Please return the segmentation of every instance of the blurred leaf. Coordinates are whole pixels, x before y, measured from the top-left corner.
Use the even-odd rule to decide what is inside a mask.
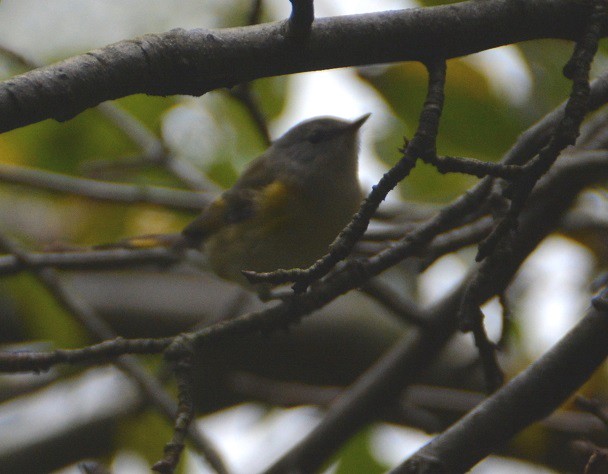
[[[77,173],[80,166],[84,161],[111,158],[120,159],[125,156],[132,155],[140,152],[135,145],[116,125],[95,109],[89,109],[70,120],[63,123],[49,120],[5,133],[0,138],[0,150],[5,149],[11,150],[9,154],[3,154],[3,160],[42,168],[58,172]],[[169,106],[168,99],[139,96],[131,96],[118,102],[157,134],[159,126],[161,113]]]
[[[264,114],[266,120],[269,121],[281,114],[285,107],[287,91],[289,80],[288,76],[279,76],[277,77],[264,78],[252,82],[252,92],[260,107]]]
[[[608,56],[608,41],[606,38],[602,38],[599,42],[599,48],[598,52],[599,56],[603,61],[604,63],[606,60],[606,56]],[[598,59],[597,56],[594,60],[595,63]]]
[[[127,235],[132,235],[127,230],[131,224],[129,221],[136,218],[137,213],[142,212],[142,207],[125,204],[119,205],[108,203],[83,202],[82,207],[86,210],[77,217],[79,225],[72,241],[81,245],[93,245],[109,243],[113,242]]]
[[[142,94],[137,94],[126,97],[116,101],[117,105],[132,114],[158,136],[160,132],[161,117],[164,112],[175,104],[176,99],[171,97],[164,97],[150,96]]]
[[[33,340],[53,341],[54,347],[63,348],[81,347],[90,341],[80,324],[58,304],[55,298],[43,288],[41,284],[31,275],[24,273],[15,277],[3,280],[7,287],[7,292],[12,295],[15,306],[21,317],[21,321],[29,338]]]
[[[438,152],[445,155],[462,156],[494,161],[500,158],[516,138],[532,120],[523,120],[523,112],[505,100],[496,97],[490,89],[486,77],[463,60],[453,60],[448,63],[445,105],[438,137]],[[403,145],[402,135],[406,133],[410,139],[416,128],[418,117],[426,94],[427,76],[425,68],[417,63],[405,63],[380,69],[376,68],[365,68],[360,70],[359,75],[379,92],[405,126],[393,125],[375,144],[380,156],[388,165],[393,165],[400,155],[396,150]],[[419,164],[402,185],[402,190],[408,198],[415,199],[448,200],[474,183],[476,179],[466,176],[453,174],[441,175],[426,165]]]
[[[247,26],[253,2],[250,0],[233,0],[230,2],[216,2],[219,4],[215,7],[217,16],[216,19],[218,28],[227,28],[232,27]],[[262,8],[262,14],[266,17],[267,9]]]
[[[517,45],[524,59],[528,63],[528,67],[532,76],[532,91],[526,105],[526,111],[529,117],[537,120],[551,109],[568,98],[571,88],[571,81],[565,78],[562,72],[564,67],[573,51],[573,43],[561,40],[541,40],[521,43]]]
[[[212,163],[208,169],[207,174],[210,179],[224,188],[228,188],[235,182],[239,175],[232,163],[227,159],[220,160],[217,160]]]
[[[370,450],[370,430],[366,430],[352,438],[340,451],[338,461],[338,465],[335,474],[352,474],[359,473],[364,474],[385,473],[388,467],[381,464],[375,459]]]
[[[116,434],[116,445],[121,447],[121,449],[131,449],[141,454],[151,465],[162,458],[164,445],[170,441],[173,433],[172,427],[166,419],[159,414],[152,408],[132,417],[121,419]]]
[[[246,107],[238,100],[224,93],[212,92],[199,99],[187,99],[166,112],[163,118],[163,135],[170,149],[180,157],[193,163],[213,181],[224,187],[232,185],[245,166],[265,149],[265,144]],[[269,115],[279,112],[283,105],[278,92],[275,97],[270,91],[270,83],[262,86],[259,100],[263,110],[264,97],[269,97],[270,108],[275,110]],[[254,88],[254,94],[259,95]],[[277,86],[279,93],[281,88]]]
[[[97,112],[92,110],[87,110],[70,121],[63,123],[47,120],[43,122],[8,132],[1,137],[0,141],[7,141],[11,146],[20,151],[20,163],[42,168],[58,172],[74,173],[78,168],[79,164],[87,159],[129,154],[135,151],[134,147],[116,128],[100,118]]]
[[[263,140],[245,107],[239,101],[235,100],[218,100],[213,103],[213,115],[222,121],[224,134],[223,139],[227,146],[221,147],[218,154],[209,169],[210,177],[219,184],[225,187],[232,185],[238,176],[250,161],[264,151],[265,145]]]
[[[463,60],[449,60],[445,98],[445,104],[438,137],[438,153],[461,156],[473,156],[480,159],[497,160],[517,136],[527,125],[522,120],[522,115],[514,106],[503,99],[496,97],[491,91],[486,77]],[[377,68],[360,69],[360,76],[374,87],[388,103],[396,115],[404,121],[410,131],[415,130],[418,118],[426,92],[427,76],[425,69],[420,63],[407,63],[386,67],[379,73]]]

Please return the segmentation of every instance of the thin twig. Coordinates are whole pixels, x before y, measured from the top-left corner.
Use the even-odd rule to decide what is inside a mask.
[[[590,88],[589,79],[590,66],[597,49],[601,31],[601,25],[606,16],[606,6],[604,2],[598,2],[590,16],[586,30],[576,45],[572,56],[563,72],[573,80],[572,91],[564,109],[564,113],[547,145],[541,149],[536,157],[523,166],[524,174],[506,188],[505,195],[511,199],[511,204],[506,214],[494,229],[491,234],[480,243],[476,260],[480,261],[487,258],[489,262],[469,283],[462,300],[459,311],[460,326],[463,331],[472,331],[484,366],[489,389],[496,388],[501,376],[493,349],[495,345],[488,339],[483,323],[484,315],[480,308],[480,290],[484,285],[491,267],[501,265],[505,260],[509,260],[513,251],[510,245],[517,227],[517,219],[536,184],[555,162],[563,149],[575,143],[583,120],[589,109]]]
[[[377,278],[368,280],[366,284],[361,287],[361,291],[377,301],[396,315],[404,322],[424,327],[428,321],[414,302],[407,300],[386,284]]]
[[[597,1],[588,20],[586,28],[580,39],[576,44],[572,56],[564,68],[564,75],[572,80],[572,90],[566,105],[563,117],[560,121],[550,141],[531,162],[525,165],[525,174],[506,189],[506,194],[511,200],[511,205],[507,213],[494,230],[479,246],[479,250],[476,259],[480,261],[487,257],[504,238],[516,227],[517,218],[524,206],[527,199],[536,183],[554,163],[559,155],[566,147],[574,144],[580,132],[580,127],[589,109],[589,100],[590,92],[589,75],[592,62],[598,48],[598,42],[602,35],[602,26],[605,21],[608,7],[604,1]]]
[[[291,13],[287,23],[287,36],[294,39],[299,40],[306,38],[310,33],[314,19],[314,0],[290,0],[292,7]]]
[[[73,194],[97,200],[126,203],[145,203],[171,207],[179,209],[200,210],[210,203],[211,197],[207,194],[202,194],[188,191],[156,186],[110,183],[86,178],[80,178],[52,172],[0,163],[0,182],[11,183],[25,185],[57,192]]]
[[[10,352],[12,351],[0,351],[0,372],[7,373],[38,372],[45,371],[58,364],[91,364],[108,363],[117,357],[129,354],[160,354],[172,343],[172,338],[152,339],[126,339],[117,337],[79,349],[59,349],[52,351],[42,351],[38,352],[24,351]]]
[[[175,376],[177,381],[178,399],[178,408],[175,420],[173,436],[171,440],[165,447],[164,451],[165,455],[163,459],[155,464],[151,469],[155,471],[164,474],[172,474],[175,470],[179,462],[180,456],[185,446],[185,441],[189,432],[189,428],[194,418],[194,404],[192,394],[193,377],[192,370],[192,354],[190,349],[187,352],[180,354],[177,360],[173,363]]]
[[[0,256],[0,275],[12,275],[24,270],[48,267],[76,270],[90,269],[110,269],[131,267],[135,264],[155,264],[164,266],[179,262],[181,258],[177,253],[166,248],[160,247],[156,248],[134,249],[119,248],[106,250],[91,250],[56,252],[30,252],[26,263],[14,255],[6,255]]]
[[[487,176],[498,177],[509,180],[520,177],[523,173],[522,167],[515,165],[506,165],[499,163],[487,162],[471,158],[456,157],[450,156],[429,156],[424,159],[426,163],[434,165],[437,170],[442,174],[451,173],[459,173],[466,174],[482,178]]]

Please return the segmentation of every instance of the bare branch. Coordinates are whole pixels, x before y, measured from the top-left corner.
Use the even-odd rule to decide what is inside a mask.
[[[508,238],[508,233],[517,226],[517,217],[523,208],[529,195],[537,181],[553,164],[559,155],[566,147],[574,144],[580,132],[580,127],[589,109],[590,86],[589,79],[591,64],[598,48],[598,42],[602,35],[602,25],[606,23],[606,17],[608,9],[604,1],[597,1],[581,37],[577,42],[572,56],[564,68],[564,74],[572,80],[572,90],[564,110],[564,115],[557,126],[550,141],[539,153],[536,157],[525,166],[525,174],[509,186],[505,191],[505,195],[511,199],[511,204],[506,215],[499,223],[490,235],[479,245],[479,251],[476,259],[480,261],[490,254],[502,240]]]
[[[495,394],[487,399],[453,426],[425,446],[400,466],[391,471],[392,474],[425,472],[442,473],[465,472],[524,428],[548,415],[557,408],[583,384],[608,355],[608,313],[592,307],[580,322],[549,351]]]
[[[292,4],[292,10],[288,22],[288,36],[295,39],[305,39],[310,33],[314,19],[314,0],[289,0]]]
[[[52,172],[0,163],[0,182],[20,184],[53,191],[78,195],[97,200],[127,203],[146,203],[182,209],[200,210],[210,203],[212,199],[209,195],[162,187],[112,183],[85,178],[80,178]]]
[[[178,390],[178,409],[175,419],[173,439],[165,446],[165,457],[154,465],[151,469],[157,472],[165,474],[172,474],[177,467],[181,453],[185,446],[185,441],[188,434],[190,426],[194,418],[194,405],[192,397],[192,355],[190,349],[186,353],[180,355],[178,360],[174,362],[174,372],[177,380]]]
[[[101,102],[138,93],[163,96],[177,94],[200,95],[217,88],[231,86],[258,78],[321,69],[409,60],[427,60],[438,55],[447,59],[477,52],[502,45],[538,38],[561,38],[575,40],[584,28],[590,9],[586,3],[567,0],[537,0],[533,2],[513,2],[509,0],[488,0],[483,2],[472,1],[438,7],[317,19],[313,24],[304,49],[296,42],[285,40],[283,22],[222,30],[173,30],[164,34],[148,35],[132,40],[124,41],[29,72],[0,83],[0,131],[6,131],[49,118],[64,121]]]

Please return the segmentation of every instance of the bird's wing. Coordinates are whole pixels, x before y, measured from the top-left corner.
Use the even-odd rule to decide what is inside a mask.
[[[195,220],[185,227],[182,233],[192,246],[197,246],[209,236],[225,226],[243,221],[254,215],[261,196],[276,179],[276,172],[271,166],[265,155],[261,155],[253,161],[236,182],[233,187],[226,191],[209,205]]]

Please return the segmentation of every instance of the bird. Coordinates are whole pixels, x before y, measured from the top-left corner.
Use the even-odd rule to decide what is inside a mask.
[[[243,271],[268,272],[278,269],[304,268],[312,264],[326,253],[329,246],[358,210],[363,197],[358,177],[359,131],[371,114],[366,114],[352,121],[327,116],[310,119],[297,124],[276,140],[260,155],[251,161],[234,184],[209,204],[207,208],[178,234],[144,236],[123,241],[123,247],[138,248],[170,242],[174,248],[196,248],[204,253],[212,271],[220,277],[251,289],[251,285],[244,275]]]

